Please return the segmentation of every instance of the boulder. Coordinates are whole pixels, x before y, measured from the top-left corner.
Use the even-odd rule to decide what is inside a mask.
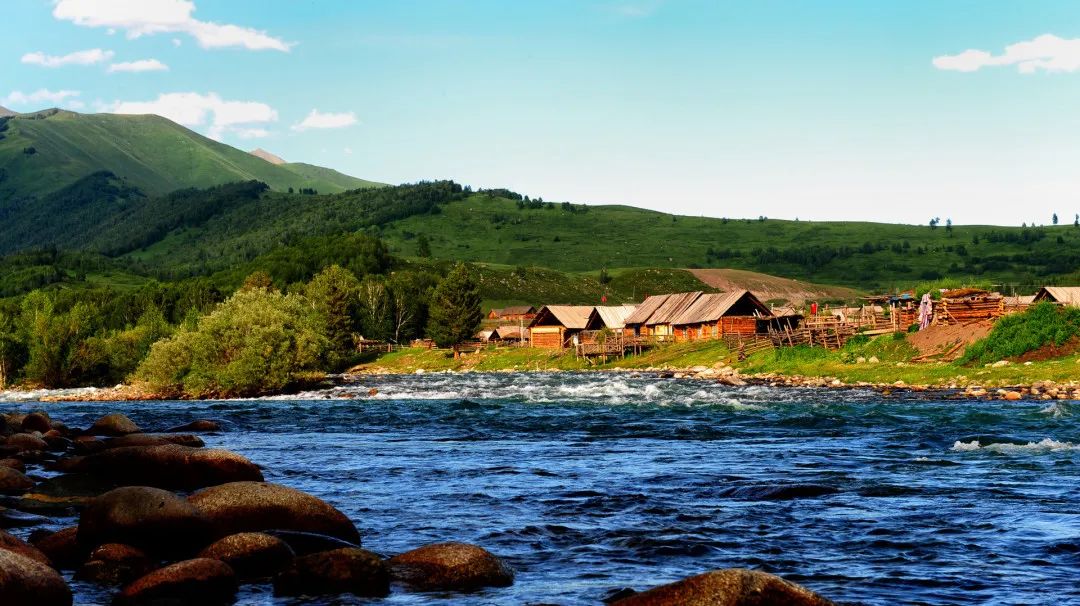
[[[294,554],[299,556],[314,553],[348,547],[355,547],[359,545],[334,537],[314,533],[279,529],[265,530],[265,533],[280,539],[286,543],[293,550]]]
[[[83,455],[95,453],[105,449],[105,441],[95,436],[84,435],[75,437],[72,441],[73,450],[76,454]]]
[[[46,450],[48,446],[47,442],[42,438],[36,435],[27,433],[17,433],[7,438],[6,445],[13,448],[18,452],[25,451],[39,451]]]
[[[18,495],[24,493],[30,488],[34,486],[35,482],[21,472],[10,467],[0,466],[0,494]]]
[[[90,501],[81,514],[78,530],[79,544],[92,548],[107,543],[120,543],[135,546],[154,554],[177,556],[189,556],[208,543],[211,536],[211,527],[206,518],[184,499],[167,491],[150,487],[124,487],[110,491]]]
[[[359,546],[361,537],[353,523],[341,512],[321,499],[294,489],[275,484],[262,482],[234,482],[201,490],[188,497],[188,501],[213,524],[220,536],[236,533],[280,529],[323,534],[344,540]]]
[[[742,569],[728,569],[709,572],[665,585],[612,602],[613,606],[763,606],[775,605],[796,606],[832,606],[832,602],[802,587],[767,573]]]
[[[90,474],[62,474],[39,482],[30,490],[23,494],[23,499],[44,505],[65,506],[83,506],[91,499],[118,487],[116,484],[98,476]]]
[[[170,428],[165,430],[166,433],[178,433],[191,432],[202,433],[217,432],[221,431],[220,424],[211,420],[197,420],[186,424]]]
[[[390,577],[388,567],[378,556],[368,551],[356,548],[345,548],[317,553],[296,558],[291,565],[274,579],[274,594],[282,596],[351,594],[363,597],[382,597],[389,594]]]
[[[239,578],[248,579],[272,577],[290,564],[295,554],[288,544],[279,538],[263,533],[238,533],[222,538],[204,549],[197,557],[221,560],[233,568]]]
[[[157,568],[156,562],[145,552],[129,545],[109,543],[98,547],[91,552],[87,561],[75,574],[76,579],[111,585],[125,585],[148,574]]]
[[[21,424],[23,432],[39,432],[43,434],[52,429],[51,422],[47,414],[40,411],[29,413],[24,417]]]
[[[44,564],[48,566],[52,566],[50,559],[39,549],[4,531],[0,530],[0,550],[12,552]]]
[[[106,449],[135,446],[156,446],[172,444],[197,448],[205,447],[205,442],[200,438],[190,434],[167,434],[138,433],[122,436],[104,439],[104,448]]]
[[[89,435],[113,436],[119,436],[141,432],[139,426],[126,416],[119,413],[113,413],[104,416],[95,421],[87,432]]]
[[[171,489],[189,490],[231,482],[244,481],[262,481],[263,477],[259,467],[241,455],[226,450],[197,448],[172,444],[156,446],[132,446],[108,449],[98,453],[89,455],[74,463],[69,470],[82,471],[100,475],[122,485],[140,485]]]
[[[11,551],[0,550],[0,604],[8,605],[59,606],[71,606],[73,602],[72,592],[64,580],[57,572],[47,565]]]
[[[5,467],[16,470],[20,472],[25,473],[26,469],[25,463],[21,460],[16,458],[4,458],[0,460],[0,467]]]
[[[60,569],[74,569],[84,562],[88,554],[88,550],[77,542],[77,534],[78,528],[73,526],[46,535],[36,540],[32,540],[32,544],[51,560],[54,566]]]
[[[504,587],[513,584],[514,572],[502,560],[481,547],[462,543],[442,543],[425,546],[394,557],[389,562],[394,580],[424,591],[472,591],[486,587]]]
[[[226,564],[218,560],[199,558],[179,562],[152,572],[140,578],[123,589],[113,602],[119,606],[131,606],[155,604],[211,606],[234,603],[238,584],[233,570]]]

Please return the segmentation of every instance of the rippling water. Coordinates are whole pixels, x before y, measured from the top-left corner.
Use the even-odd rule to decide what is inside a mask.
[[[319,495],[343,510],[362,529],[366,548],[391,555],[431,541],[473,541],[506,558],[519,573],[515,586],[470,596],[448,596],[439,603],[508,604],[594,604],[617,587],[644,588],[713,568],[752,567],[782,575],[840,601],[853,603],[1004,604],[1080,603],[1076,569],[1080,563],[1080,425],[1067,404],[942,401],[916,397],[884,399],[873,392],[723,387],[711,382],[597,374],[474,374],[366,378],[363,385],[287,398],[222,402],[45,404],[52,415],[72,425],[85,425],[106,411],[123,410],[146,429],[158,429],[197,418],[220,419],[229,431],[208,438],[208,444],[233,449],[263,465],[268,479]],[[274,600],[267,587],[247,587],[240,604],[353,604],[360,600]],[[105,603],[107,598],[91,586],[77,585],[79,604]],[[397,592],[381,604],[413,604],[430,601],[430,596]],[[28,410],[42,405],[20,401],[6,406]]]

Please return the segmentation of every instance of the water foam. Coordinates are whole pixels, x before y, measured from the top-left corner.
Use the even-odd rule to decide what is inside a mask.
[[[1045,438],[1037,442],[1029,442],[1025,444],[999,443],[992,443],[984,446],[977,440],[966,442],[956,441],[951,449],[953,451],[962,452],[985,451],[1003,454],[1026,453],[1039,453],[1080,450],[1080,446],[1072,443],[1059,441],[1049,438]]]

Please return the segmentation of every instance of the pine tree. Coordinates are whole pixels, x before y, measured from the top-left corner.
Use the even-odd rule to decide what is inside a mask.
[[[418,257],[425,258],[429,258],[433,255],[430,246],[430,241],[426,235],[421,234],[417,239],[416,251]]]
[[[465,265],[459,262],[438,286],[433,295],[429,311],[428,334],[439,347],[446,347],[456,345],[473,337],[483,317],[481,309],[481,299],[478,288]]]

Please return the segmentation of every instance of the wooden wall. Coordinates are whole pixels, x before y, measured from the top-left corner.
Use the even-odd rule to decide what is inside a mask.
[[[531,345],[536,348],[551,349],[561,349],[563,346],[563,331],[562,327],[554,326],[538,326],[530,329]]]

